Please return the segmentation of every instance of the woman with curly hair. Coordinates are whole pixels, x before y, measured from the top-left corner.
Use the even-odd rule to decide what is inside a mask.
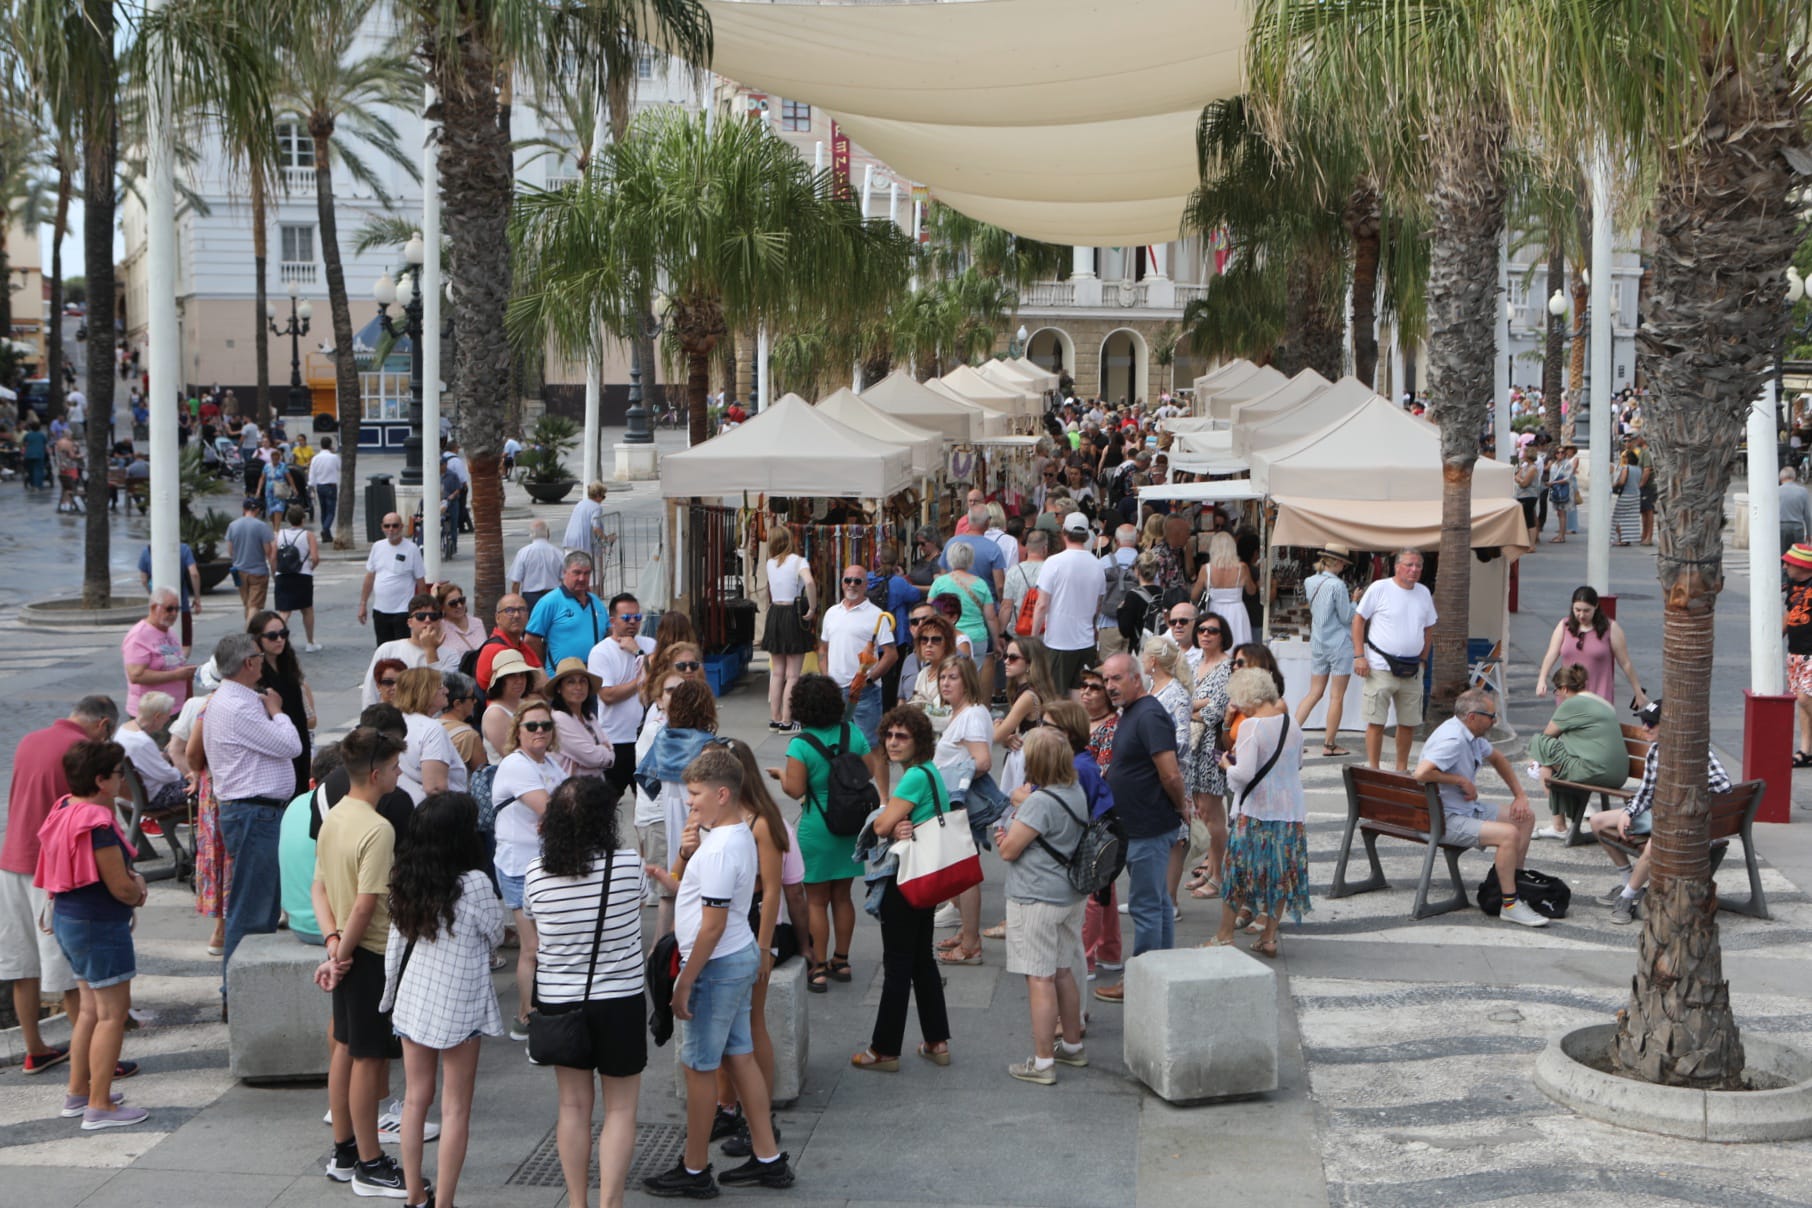
[[[401,1126],[402,1162],[409,1204],[429,1202],[422,1161],[425,1120],[435,1097],[437,1078],[445,1077],[435,1190],[440,1203],[452,1205],[466,1152],[480,1036],[501,1036],[504,1027],[490,972],[490,952],[504,937],[504,912],[486,873],[487,855],[478,831],[477,804],[463,791],[428,794],[411,819],[412,842],[398,850],[392,874],[389,903],[391,921],[386,953],[386,986],[380,1009],[390,1011],[392,1026],[402,1042],[405,1079]]]
[[[946,658],[958,652],[958,636],[953,624],[939,612],[926,607],[914,620],[912,636],[919,668],[913,681],[907,703],[919,708],[925,713],[935,733],[941,735],[954,716],[950,705],[943,700],[938,683],[938,669]]]
[[[592,1047],[585,1067],[554,1066],[559,1101],[556,1141],[571,1205],[587,1205],[593,1109],[598,1088],[603,1089],[604,1121],[597,1148],[604,1203],[620,1203],[634,1147],[640,1078],[648,1056],[641,921],[644,869],[638,853],[619,833],[617,804],[621,794],[613,784],[591,776],[566,780],[551,796],[541,823],[541,855],[530,864],[525,881],[525,904],[540,931],[534,988],[536,1011],[546,1017],[582,1011],[588,1024]]]
[[[677,641],[651,654],[646,662],[647,669],[639,694],[645,710],[654,704],[660,693],[660,686],[669,674],[678,674],[709,688],[709,682],[704,672],[701,648],[694,641]]]

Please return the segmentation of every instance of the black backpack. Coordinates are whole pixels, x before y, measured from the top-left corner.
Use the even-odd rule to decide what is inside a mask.
[[[807,806],[815,805],[823,816],[827,830],[834,835],[850,838],[859,834],[872,812],[880,807],[879,793],[864,757],[849,750],[850,726],[846,721],[841,726],[840,740],[835,749],[828,748],[812,734],[802,732],[800,736],[829,764],[825,800],[820,800],[808,787]]]
[[[1040,834],[1035,841],[1065,868],[1069,885],[1078,893],[1086,895],[1097,893],[1114,883],[1122,867],[1123,851],[1121,835],[1109,814],[1086,822],[1053,794],[1046,793],[1072,820],[1082,825],[1083,829],[1073,852],[1067,857],[1060,853]]]
[[[276,542],[276,573],[281,574],[297,574],[303,572],[304,558],[301,549],[306,541],[285,543],[279,537]],[[297,533],[302,530],[290,530]]]
[[[1539,914],[1550,919],[1565,919],[1570,905],[1571,891],[1564,881],[1555,876],[1527,867],[1516,870],[1517,898]],[[1483,913],[1495,917],[1501,914],[1504,893],[1494,865],[1480,883],[1476,899]]]

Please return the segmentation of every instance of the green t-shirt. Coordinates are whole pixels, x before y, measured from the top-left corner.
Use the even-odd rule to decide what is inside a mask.
[[[315,876],[316,842],[310,835],[311,813],[314,807],[315,789],[310,789],[295,797],[285,809],[280,825],[279,849],[280,891],[281,904],[288,916],[291,931],[319,943],[321,937],[312,902],[312,884]]]
[[[801,736],[795,736],[789,743],[786,751],[787,757],[800,760],[807,772],[808,790],[806,800],[824,803],[828,789],[829,763]],[[801,733],[813,735],[828,749],[836,753],[842,740],[842,726],[819,727],[804,727]],[[852,724],[848,726],[849,750],[859,755],[867,755],[870,750],[867,740],[858,728]]]
[[[908,769],[902,774],[891,795],[896,798],[911,801],[914,805],[908,819],[916,825],[934,820],[940,808],[945,811],[951,808],[948,792],[940,773],[933,764],[927,762]]]
[[[1589,693],[1579,693],[1561,702],[1550,719],[1558,730],[1561,742],[1585,769],[1585,780],[1596,783],[1621,784],[1627,775],[1629,765],[1626,745],[1614,708],[1606,701]]]

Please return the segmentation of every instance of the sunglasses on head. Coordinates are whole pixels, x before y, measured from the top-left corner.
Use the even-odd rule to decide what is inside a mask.
[[[275,630],[262,632],[260,635],[261,639],[272,641],[283,639],[287,639],[290,635],[290,631],[287,627]]]
[[[702,666],[701,662],[697,660],[685,660],[681,661],[676,661],[673,665],[674,669],[683,672],[694,672],[700,670]]]
[[[443,615],[440,611],[420,610],[411,614],[412,618],[419,622],[427,623],[441,620]]]
[[[551,731],[555,724],[551,721],[524,721],[521,727],[524,731],[534,733]]]

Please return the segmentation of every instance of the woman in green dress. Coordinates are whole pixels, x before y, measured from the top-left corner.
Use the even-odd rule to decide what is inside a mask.
[[[788,744],[784,769],[768,769],[788,795],[803,803],[796,830],[799,848],[805,864],[805,884],[813,952],[831,957],[808,970],[808,990],[825,993],[828,981],[851,982],[848,951],[856,917],[850,883],[864,868],[854,855],[856,837],[832,835],[826,824],[825,807],[830,765],[810,739],[834,755],[849,751],[866,756],[871,748],[858,728],[844,723],[844,694],[830,677],[813,673],[796,680],[790,696],[790,717],[803,728]]]
[[[1589,674],[1584,666],[1569,663],[1558,668],[1551,677],[1558,705],[1546,728],[1530,740],[1529,753],[1545,786],[1551,779],[1621,789],[1629,774],[1629,758],[1623,733],[1612,704],[1585,690]],[[1535,838],[1566,839],[1568,823],[1563,802],[1568,794],[1550,793],[1550,805],[1554,813],[1550,826],[1536,829]]]

